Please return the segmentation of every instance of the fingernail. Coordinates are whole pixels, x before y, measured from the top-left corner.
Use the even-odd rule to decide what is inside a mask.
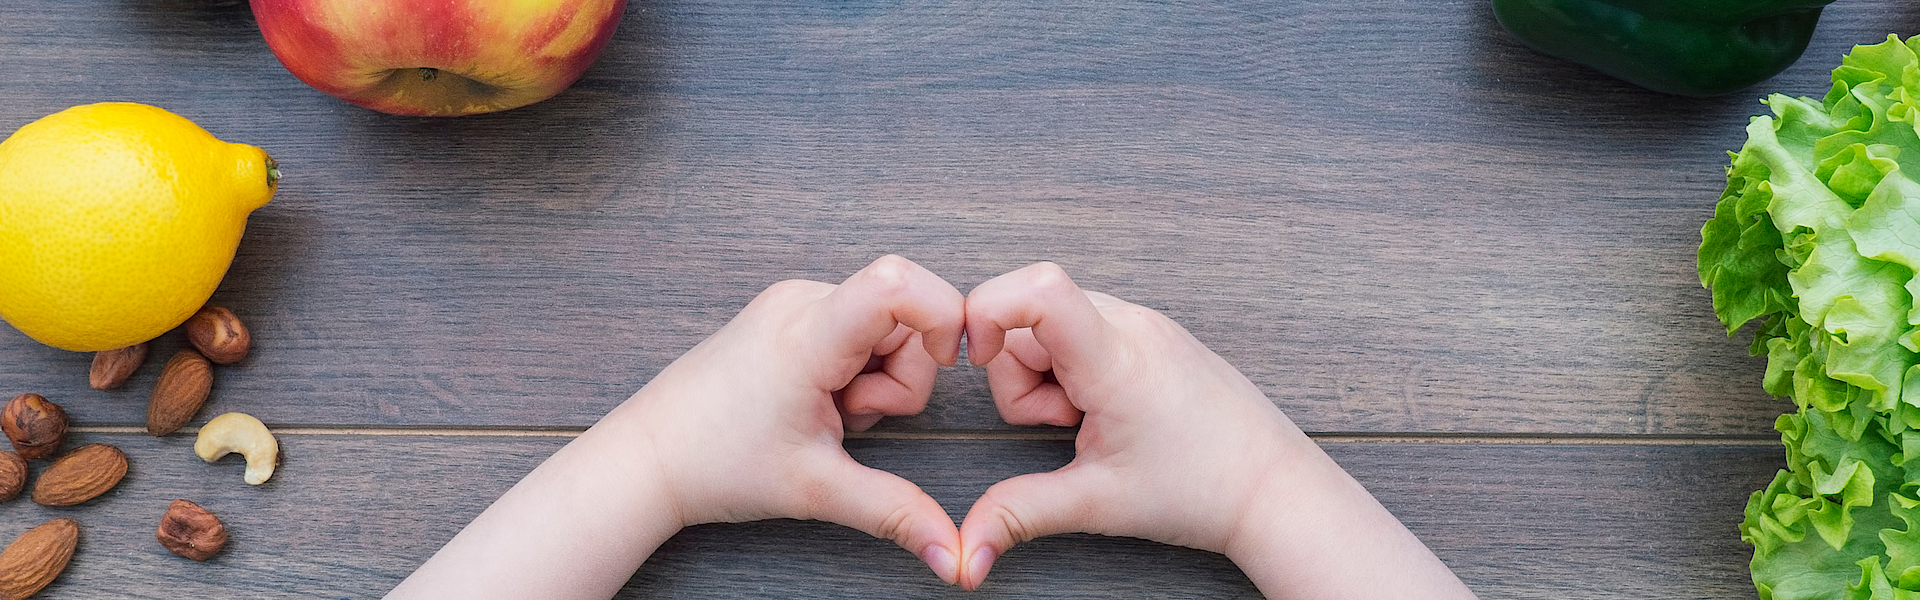
[[[944,581],[950,584],[958,584],[959,568],[958,561],[949,549],[939,545],[932,545],[923,551],[923,559],[935,573],[939,577]]]
[[[981,546],[975,550],[970,558],[966,574],[970,584],[967,589],[977,589],[983,584],[984,580],[996,557],[996,551],[991,546]]]

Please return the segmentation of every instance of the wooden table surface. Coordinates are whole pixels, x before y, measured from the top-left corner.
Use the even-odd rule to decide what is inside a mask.
[[[585,78],[558,97],[521,110],[455,119],[396,118],[343,104],[294,80],[267,50],[245,5],[177,0],[10,0],[0,11],[0,132],[75,104],[118,99],[159,104],[225,138],[266,147],[287,172],[279,196],[254,214],[234,266],[215,297],[254,328],[254,355],[219,372],[213,399],[202,415],[248,411],[278,430],[286,457],[271,483],[245,486],[237,460],[208,465],[191,455],[191,434],[152,438],[140,426],[159,363],[182,341],[169,333],[127,389],[102,393],[86,387],[89,356],[44,347],[8,328],[0,332],[0,397],[35,391],[65,406],[78,424],[75,442],[111,442],[129,452],[133,473],[112,493],[74,509],[0,504],[0,539],[55,516],[81,521],[80,553],[43,598],[379,598],[527,471],[780,278],[836,281],[886,252],[907,255],[963,289],[1039,259],[1061,263],[1083,284],[1165,311],[1241,369],[1485,598],[1754,598],[1736,528],[1746,497],[1785,463],[1771,422],[1791,405],[1760,390],[1761,363],[1721,330],[1694,272],[1697,237],[1724,183],[1723,168],[1765,90],[1817,96],[1850,46],[1920,32],[1920,5],[1896,0],[1841,0],[1830,7],[1804,59],[1757,89],[1712,100],[1660,96],[1527,50],[1499,28],[1484,0],[1357,0],[1282,2],[633,0],[615,39]],[[1218,555],[1127,539],[1067,534],[1018,547],[973,596],[943,586],[909,554],[852,530],[811,521],[691,527],[662,547],[620,598],[1057,597],[1255,598],[1248,580]],[[958,517],[993,481],[1066,463],[1072,431],[1008,426],[995,417],[981,370],[948,368],[923,416],[891,419],[846,443],[857,459],[915,480]],[[156,522],[172,498],[192,498],[223,516],[233,532],[227,552],[204,564],[173,557],[152,539]]]

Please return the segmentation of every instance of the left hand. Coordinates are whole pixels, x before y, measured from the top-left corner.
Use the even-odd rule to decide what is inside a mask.
[[[667,499],[681,525],[780,518],[813,519],[841,524],[893,541],[922,558],[944,581],[957,582],[958,530],[945,510],[918,486],[894,474],[862,466],[842,446],[844,430],[865,430],[884,416],[917,414],[926,407],[938,365],[956,363],[964,317],[964,298],[953,286],[914,262],[887,255],[837,285],[795,279],[770,286],[720,330],[675,361],[601,423],[649,441]]]

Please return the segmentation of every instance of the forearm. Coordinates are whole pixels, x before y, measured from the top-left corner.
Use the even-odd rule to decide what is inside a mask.
[[[385,597],[389,600],[422,598],[600,600],[612,597],[653,551],[680,528],[677,515],[666,499],[650,447],[642,435],[624,430],[621,422],[609,418],[585,432],[541,464],[495,502],[428,561]]]
[[[1288,477],[1271,479],[1225,553],[1244,571],[1266,597],[1277,600],[1335,598],[1351,599],[1390,598],[1470,599],[1476,597],[1437,557],[1357,482],[1316,447],[1306,457],[1293,463]]]

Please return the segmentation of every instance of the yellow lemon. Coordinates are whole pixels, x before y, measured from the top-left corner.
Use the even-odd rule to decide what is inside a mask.
[[[149,341],[182,323],[208,301],[229,268],[250,213],[270,201],[280,177],[275,162],[256,146],[223,142],[189,120],[154,106],[130,103],[101,103],[74,107],[29,123],[0,143],[0,317],[40,343],[73,351],[109,350]]]

